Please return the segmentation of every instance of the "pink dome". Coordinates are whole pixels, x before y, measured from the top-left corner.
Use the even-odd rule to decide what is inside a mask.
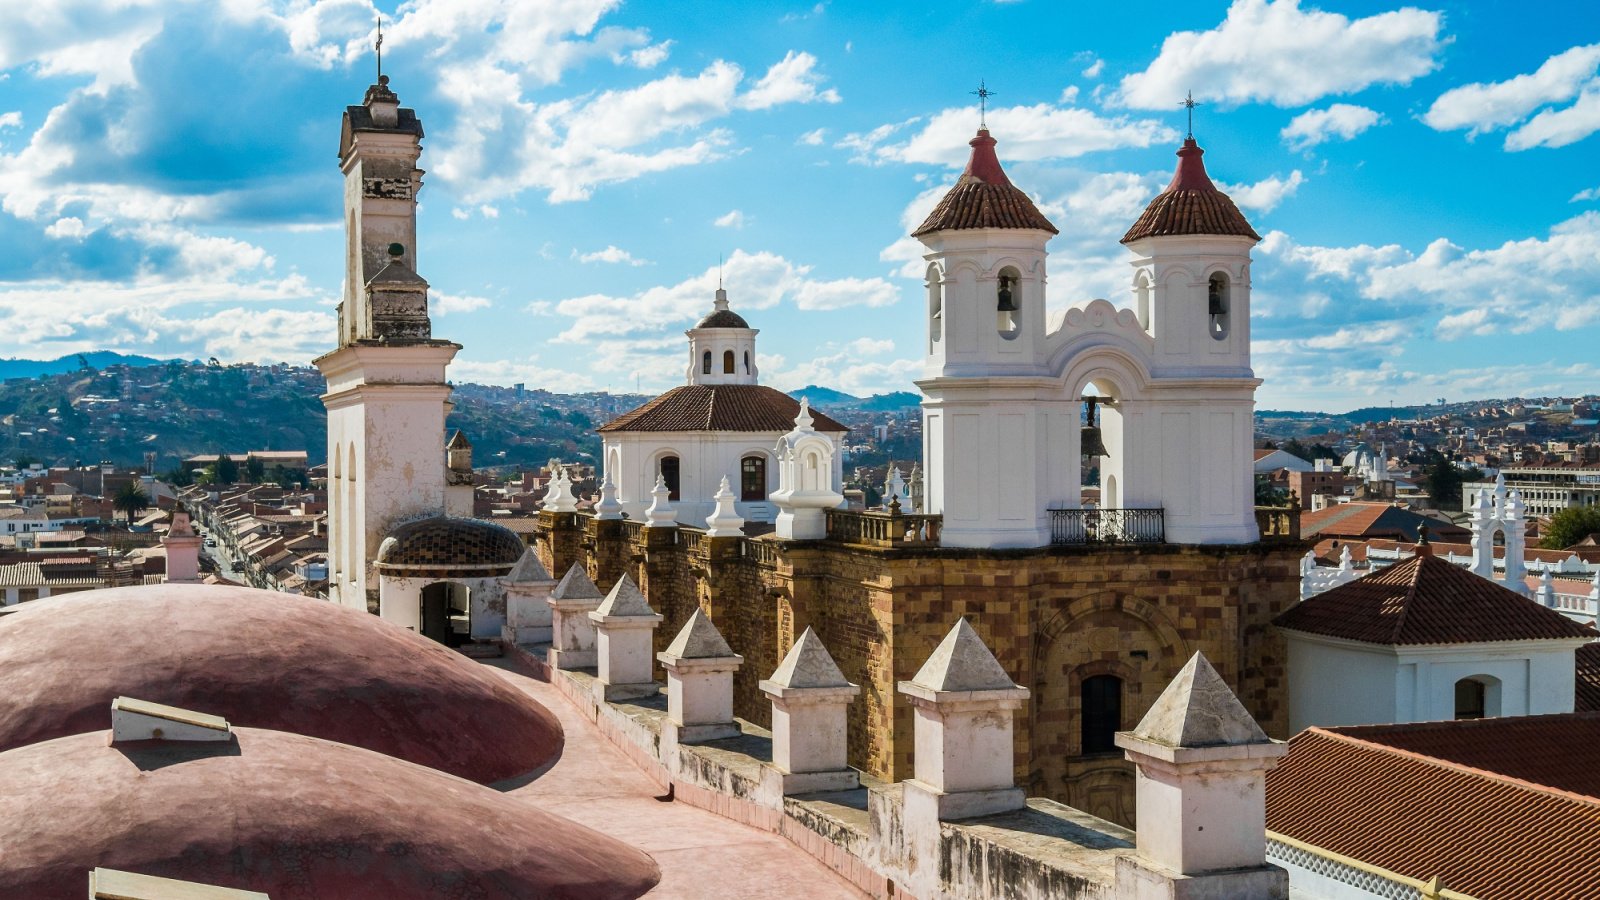
[[[212,713],[239,725],[297,733],[365,748],[482,783],[528,773],[558,757],[564,740],[559,723],[551,712],[495,674],[439,644],[368,614],[318,600],[248,588],[190,585],[163,585],[97,590],[31,602],[0,620],[0,751],[106,727],[110,701],[121,695]]]
[[[269,893],[273,900],[358,900],[564,898],[591,900],[638,897],[659,881],[659,870],[649,855],[514,797],[448,775],[351,746],[280,732],[237,727],[227,743],[150,741],[109,745],[109,708],[98,713],[103,729],[0,753],[0,821],[3,825],[4,865],[0,867],[0,898],[82,898],[89,870],[97,866]]]

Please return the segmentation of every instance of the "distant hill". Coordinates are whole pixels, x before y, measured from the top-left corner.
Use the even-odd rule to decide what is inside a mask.
[[[85,368],[99,369],[114,365],[141,367],[161,365],[169,361],[138,355],[123,354],[112,351],[94,351],[89,353],[66,355],[53,360],[0,359],[0,380],[15,378],[36,378],[73,372]]]
[[[918,394],[901,391],[875,395],[864,398],[833,389],[814,385],[810,385],[788,393],[797,400],[802,396],[807,397],[813,405],[823,409],[851,409],[880,412],[918,406],[922,398]]]

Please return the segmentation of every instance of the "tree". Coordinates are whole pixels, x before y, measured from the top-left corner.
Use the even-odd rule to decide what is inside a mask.
[[[1427,458],[1425,476],[1429,494],[1438,508],[1442,510],[1461,510],[1462,487],[1466,475],[1438,451],[1430,451]]]
[[[1552,516],[1548,527],[1544,530],[1540,546],[1546,549],[1564,549],[1578,543],[1590,534],[1600,533],[1600,506],[1588,506],[1586,507],[1570,507],[1559,511]]]
[[[245,474],[246,480],[252,483],[260,483],[265,473],[265,466],[262,460],[253,456],[247,458],[245,469]]]
[[[226,452],[219,452],[217,461],[210,467],[210,483],[228,485],[239,483],[239,465]]]
[[[160,480],[175,487],[181,487],[188,486],[194,483],[194,475],[190,469],[180,466],[160,476]]]
[[[127,521],[131,522],[144,510],[150,507],[149,496],[137,481],[130,480],[119,488],[113,499],[113,507],[124,514]]]

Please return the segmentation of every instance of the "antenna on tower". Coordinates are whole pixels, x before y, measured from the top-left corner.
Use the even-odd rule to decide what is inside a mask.
[[[1193,140],[1193,109],[1200,104],[1192,98],[1192,90],[1186,93],[1186,97],[1180,104],[1186,108],[1188,120],[1187,135],[1187,139]]]
[[[718,288],[720,291],[723,287],[723,266],[724,264],[723,253],[719,252],[718,277]]]
[[[375,47],[377,64],[377,76],[379,84],[383,82],[381,49],[383,41],[382,30],[381,31],[382,21],[381,13],[377,18],[377,35],[375,43]]]
[[[987,90],[985,81],[980,80],[980,88],[969,93],[980,97],[980,128],[986,128],[986,102],[988,97],[995,95],[995,92]]]

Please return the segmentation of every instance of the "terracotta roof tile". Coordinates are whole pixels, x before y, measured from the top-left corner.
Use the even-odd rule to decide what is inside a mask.
[[[670,390],[644,405],[622,415],[597,429],[601,433],[628,431],[656,432],[685,431],[789,432],[799,411],[799,402],[776,389],[760,385],[687,385]],[[848,427],[812,408],[815,430],[826,432],[845,432]]]
[[[1302,514],[1301,533],[1307,536],[1364,538],[1387,537],[1415,541],[1419,538],[1418,527],[1424,525],[1428,527],[1432,536],[1437,538],[1464,537],[1470,536],[1470,531],[1386,502],[1367,502],[1357,501],[1327,507]]]
[[[1600,711],[1600,643],[1591,643],[1578,648],[1575,655],[1575,709],[1580,712]]]
[[[1146,237],[1180,235],[1233,235],[1247,237],[1257,241],[1261,239],[1231,199],[1211,182],[1202,162],[1203,151],[1190,136],[1177,152],[1179,161],[1173,180],[1164,191],[1151,201],[1143,213],[1121,240],[1126,244]]]
[[[994,151],[995,141],[986,129],[980,129],[976,137],[969,142],[972,152],[967,165],[956,185],[946,194],[925,221],[911,235],[918,236],[938,231],[988,228],[1033,229],[1059,233],[1057,228],[1041,213],[1025,192],[1013,185],[1005,174]]]
[[[1270,831],[1422,881],[1439,875],[1444,886],[1482,900],[1600,896],[1600,854],[1592,837],[1600,830],[1600,804],[1595,799],[1391,747],[1332,730],[1312,728],[1291,739],[1289,755],[1267,776],[1266,817]],[[1586,731],[1584,759],[1573,764],[1594,766],[1588,757],[1600,742],[1600,718],[1582,717],[1579,723],[1561,727]],[[1539,739],[1536,726],[1519,735],[1516,744]]]
[[[1588,712],[1546,715],[1502,717],[1471,720],[1341,727],[1334,730],[1341,734],[1560,790],[1600,799],[1600,713]]]
[[[1314,634],[1384,645],[1411,645],[1465,643],[1536,639],[1597,638],[1600,633],[1458,566],[1429,554],[1409,559],[1303,601],[1273,620],[1279,627]]]

